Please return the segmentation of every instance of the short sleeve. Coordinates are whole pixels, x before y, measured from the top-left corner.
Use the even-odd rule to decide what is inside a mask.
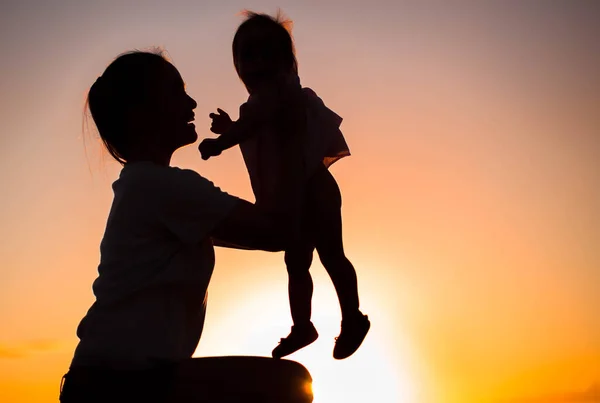
[[[162,201],[159,205],[159,213],[165,226],[179,239],[184,243],[189,244],[198,243],[210,236],[212,232],[229,214],[240,199],[221,190],[210,181],[191,170],[184,170],[177,168],[171,168],[162,187],[165,192],[161,197]]]

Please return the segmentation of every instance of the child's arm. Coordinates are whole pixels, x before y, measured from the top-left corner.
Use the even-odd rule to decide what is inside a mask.
[[[217,138],[215,144],[220,151],[224,151],[239,144],[252,137],[256,132],[256,128],[258,125],[250,119],[240,117],[240,119],[234,122],[232,122],[228,129]]]
[[[221,136],[215,139],[211,138],[204,139],[200,144],[199,148],[203,160],[207,160],[211,157],[220,155],[223,151],[241,143],[252,136],[255,131],[242,121],[238,120],[237,122],[231,122],[228,130],[223,132]]]
[[[221,135],[218,139],[205,139],[200,143],[199,148],[202,157],[205,161],[211,157],[220,155],[222,151],[241,143],[252,135],[253,131],[248,123],[248,119],[244,119],[240,116],[239,121],[232,121],[228,114],[224,111],[218,108],[216,113],[212,113],[208,116],[212,119],[212,122],[210,130],[215,133]]]
[[[270,99],[264,95],[260,97],[255,96],[240,107],[240,118],[236,121],[232,121],[228,114],[221,109],[217,109],[218,114],[212,113],[209,115],[212,119],[211,131],[222,136],[215,139],[206,139],[202,141],[199,147],[203,159],[207,159],[213,156],[217,156],[223,151],[240,144],[257,133],[257,128],[264,123],[272,112],[272,108],[273,102],[265,103],[264,98]]]

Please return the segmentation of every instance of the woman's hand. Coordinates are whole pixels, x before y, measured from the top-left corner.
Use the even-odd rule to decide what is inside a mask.
[[[217,156],[221,154],[222,149],[219,143],[218,139],[212,139],[208,138],[210,139],[205,139],[200,143],[199,148],[200,153],[203,160],[207,160],[211,157]]]
[[[226,133],[232,126],[233,122],[228,114],[224,111],[217,107],[217,113],[210,113],[209,116],[212,120],[211,126],[210,130],[214,133],[220,135]]]

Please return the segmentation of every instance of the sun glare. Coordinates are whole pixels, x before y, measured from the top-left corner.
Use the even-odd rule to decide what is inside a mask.
[[[348,359],[339,361],[333,359],[332,354],[335,337],[339,334],[340,317],[335,296],[323,295],[316,287],[313,302],[314,308],[313,321],[319,332],[319,339],[311,345],[287,358],[302,363],[311,373],[313,380],[314,403],[362,403],[367,402],[390,403],[415,403],[415,387],[410,369],[411,360],[407,353],[406,342],[386,340],[383,327],[374,322],[370,332],[360,349]],[[283,301],[287,302],[287,296],[276,288],[272,287],[258,293],[259,297],[236,302],[236,306],[216,327],[219,334],[232,334],[234,328],[238,329],[239,340],[219,341],[228,344],[227,353],[268,356],[278,340],[288,334],[291,323],[288,307]],[[219,352],[227,347],[218,347]],[[232,352],[231,346],[235,346],[236,351]],[[239,329],[244,329],[241,336]],[[324,290],[327,295],[330,290]],[[202,355],[208,355],[206,350]]]
[[[315,398],[314,403],[362,403],[366,402],[395,403],[410,403],[414,402],[413,384],[407,371],[397,359],[398,355],[395,346],[383,343],[375,327],[358,351],[351,357],[342,361],[337,361],[332,358],[332,351],[334,343],[334,337],[339,333],[339,324],[331,317],[317,316],[314,321],[320,332],[320,339],[304,350],[290,357],[305,365],[310,371],[313,377],[313,390]]]

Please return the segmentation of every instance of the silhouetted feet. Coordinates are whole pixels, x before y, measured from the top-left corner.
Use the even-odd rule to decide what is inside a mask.
[[[333,357],[339,360],[347,358],[356,352],[365,338],[370,328],[370,322],[367,316],[359,312],[357,316],[350,319],[346,319],[342,320],[340,335],[336,338],[336,342],[333,353]]]
[[[311,321],[309,324],[302,326],[296,325],[292,327],[291,332],[286,338],[282,338],[279,344],[272,352],[272,358],[281,358],[291,354],[298,350],[303,348],[311,344],[318,338],[318,333]]]

